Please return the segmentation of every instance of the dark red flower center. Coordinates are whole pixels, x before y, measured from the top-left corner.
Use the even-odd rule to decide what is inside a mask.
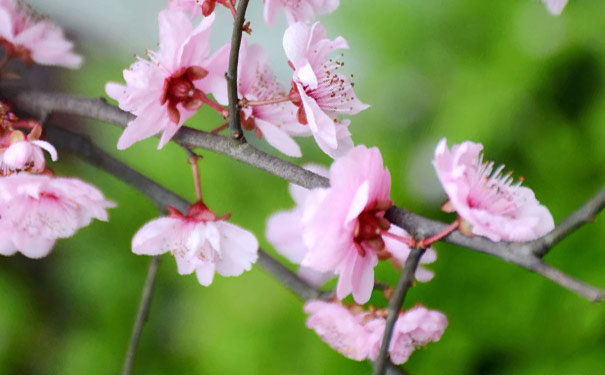
[[[367,249],[374,250],[381,257],[385,251],[385,244],[381,234],[390,228],[390,222],[384,216],[386,210],[392,206],[392,202],[388,200],[386,201],[378,201],[367,207],[358,217],[354,232],[354,242],[357,250],[361,256],[365,256]]]
[[[171,121],[178,124],[180,120],[180,113],[176,105],[181,104],[186,110],[194,111],[200,108],[204,102],[205,94],[200,90],[196,88],[193,82],[204,78],[209,72],[203,68],[198,66],[191,66],[187,68],[182,68],[170,77],[165,80],[163,94],[160,100],[161,105],[168,104],[168,113]]]

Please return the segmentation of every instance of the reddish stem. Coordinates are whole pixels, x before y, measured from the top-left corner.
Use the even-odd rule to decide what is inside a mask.
[[[196,194],[197,202],[201,202],[202,200],[202,192],[201,188],[200,175],[198,165],[198,161],[199,157],[196,155],[190,157],[188,161],[192,167],[192,171],[195,189]]]
[[[411,246],[412,242],[409,238],[402,237],[394,234],[387,231],[385,231],[381,232],[382,235],[396,240],[405,244],[408,246]]]
[[[209,132],[212,134],[216,134],[230,126],[228,122],[226,123],[225,123],[216,128]]]
[[[200,100],[205,104],[206,104],[218,112],[225,119],[229,117],[229,112],[223,107],[217,103],[208,98],[206,95],[199,95],[198,99]]]
[[[244,98],[245,99],[240,100],[240,107],[259,106],[275,104],[276,104],[289,101],[290,100],[289,96],[280,96],[282,97],[277,97],[265,100],[255,101],[248,101],[248,100]]]
[[[440,232],[416,243],[416,248],[423,249],[427,248],[434,243],[439,241],[459,228],[460,224],[460,220],[458,219],[453,222],[445,228]]]

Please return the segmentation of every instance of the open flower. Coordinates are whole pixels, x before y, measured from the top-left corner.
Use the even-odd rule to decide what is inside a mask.
[[[190,207],[186,215],[171,207],[171,215],[153,220],[142,227],[135,235],[132,241],[132,251],[136,254],[154,256],[169,252],[174,256],[179,274],[192,274],[195,270],[199,283],[207,287],[212,283],[215,271],[223,276],[237,276],[251,269],[251,265],[257,261],[258,242],[252,233],[226,221],[222,218],[217,218],[203,203],[199,202]]]
[[[0,255],[13,255],[18,251],[30,258],[40,258],[45,256],[49,253],[57,239],[70,237],[79,229],[88,225],[93,218],[104,221],[108,220],[107,209],[116,206],[111,202],[106,200],[101,192],[93,186],[74,178],[61,178],[42,175],[32,175],[25,173],[21,173],[0,178]]]
[[[292,139],[292,136],[307,136],[311,134],[309,128],[298,123],[296,116],[297,109],[290,101],[283,101],[274,104],[250,106],[242,108],[241,119],[243,129],[256,132],[259,137],[264,136],[269,144],[288,156],[301,157],[300,146]],[[287,98],[284,87],[277,81],[268,64],[268,58],[266,53],[260,45],[248,44],[247,39],[243,38],[240,50],[240,61],[244,62],[239,67],[238,91],[241,99],[258,102],[278,98]]]
[[[568,0],[542,0],[542,1],[546,6],[550,13],[557,15],[561,14],[564,8],[567,4]]]
[[[310,26],[300,23],[295,23],[286,30],[283,40],[283,45],[290,64],[294,71],[290,96],[291,101],[298,107],[297,117],[300,124],[307,124],[321,149],[328,154],[334,157],[342,156],[350,149],[352,142],[345,125],[338,122],[338,114],[356,114],[369,107],[357,99],[353,89],[353,85],[347,77],[336,72],[345,63],[327,58],[331,53],[342,48],[349,48],[346,42],[341,36],[333,40],[328,40],[325,29],[318,22]]]
[[[24,140],[13,143],[7,148],[4,151],[0,150],[0,172],[27,170],[34,173],[40,173],[44,171],[45,167],[45,160],[43,150],[45,150],[50,154],[53,161],[57,161],[57,152],[53,145],[45,141],[37,140],[30,141]]]
[[[185,13],[169,10],[159,12],[160,40],[158,53],[147,51],[151,61],[140,59],[123,72],[127,86],[109,82],[106,87],[107,94],[118,101],[121,109],[132,113],[137,117],[130,122],[118,142],[118,149],[124,149],[136,142],[154,135],[163,132],[158,148],[163,147],[174,135],[187,119],[191,117],[204,103],[211,105],[216,104],[208,99],[206,93],[212,93],[219,101],[226,100],[227,90],[224,76],[228,60],[228,46],[223,47],[213,55],[209,57],[209,38],[214,16],[206,17],[194,29]]]
[[[368,149],[364,146],[357,146],[344,157],[335,161],[330,168],[330,188],[316,188],[311,191],[291,185],[291,192],[297,205],[293,210],[277,213],[268,220],[266,236],[279,252],[293,262],[327,275],[338,274],[337,298],[342,299],[352,292],[356,302],[364,303],[369,300],[374,284],[374,268],[380,259],[391,258],[396,265],[401,265],[407,258],[411,249],[400,239],[410,240],[409,235],[402,229],[391,225],[384,217],[386,210],[391,207],[390,192],[390,173],[384,168],[380,152],[375,148]],[[421,282],[432,279],[432,272],[420,268],[415,275]],[[427,264],[435,260],[435,253],[430,248],[420,262]]]
[[[320,14],[332,13],[339,5],[339,0],[265,0],[264,13],[265,20],[269,25],[273,25],[277,19],[280,8],[284,9],[288,23],[291,24],[298,22],[310,22],[314,21],[316,16]]]
[[[535,239],[554,229],[554,220],[548,209],[539,203],[531,189],[514,184],[510,174],[502,175],[503,165],[494,170],[494,162],[483,162],[482,155],[483,145],[468,141],[454,146],[449,151],[446,139],[442,139],[436,148],[433,163],[439,179],[448,197],[452,207],[464,221],[471,225],[473,234],[487,237],[493,241],[527,241]]]
[[[33,14],[30,8],[15,0],[0,0],[0,42],[9,56],[19,58],[27,64],[54,65],[75,69],[80,67],[83,58],[72,51],[73,43],[66,39],[61,28],[46,19]]]

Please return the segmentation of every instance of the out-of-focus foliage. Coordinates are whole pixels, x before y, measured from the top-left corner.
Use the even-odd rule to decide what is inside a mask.
[[[336,13],[321,18],[331,36],[344,35],[352,47],[345,55],[346,71],[355,74],[357,95],[373,107],[352,119],[354,141],[379,147],[393,176],[393,198],[398,204],[430,217],[452,220],[437,210],[444,198],[430,164],[433,148],[443,135],[453,143],[468,139],[484,143],[487,157],[504,163],[524,179],[559,222],[605,182],[605,3],[600,1],[572,1],[561,17],[551,17],[539,1],[429,0],[344,1]],[[81,176],[99,187],[120,206],[112,211],[110,223],[95,223],[69,240],[60,241],[49,258],[33,261],[19,256],[0,259],[0,374],[100,374],[119,373],[149,260],[130,253],[130,240],[135,230],[158,213],[152,204],[132,188],[62,152],[56,171],[60,174]],[[605,372],[605,305],[594,305],[540,277],[490,257],[448,245],[438,244],[439,260],[431,267],[437,272],[434,281],[413,287],[405,306],[421,302],[448,315],[450,322],[442,341],[414,354],[404,367],[414,374],[584,374]],[[178,277],[173,258],[163,256],[154,299],[136,363],[137,374],[368,374],[371,365],[351,361],[334,352],[305,327],[301,301],[257,267],[237,279],[217,277],[209,289],[199,285],[194,277]],[[292,206],[284,181],[221,156],[206,152],[201,163],[205,201],[219,213],[232,212],[234,222],[254,231],[265,248],[264,223],[270,212]],[[114,148],[120,130],[110,126],[90,123],[87,127],[97,142],[130,165],[186,197],[193,199],[190,171],[184,152],[173,144],[156,152],[157,139],[147,140],[119,154]],[[605,216],[565,240],[547,258],[548,262],[590,283],[605,286]],[[102,95],[105,81],[121,79],[121,70],[131,63],[131,56],[117,56],[108,49],[105,60],[90,59],[81,71],[62,74],[72,92],[94,96]],[[281,49],[281,26],[269,31],[258,21],[252,28],[269,37],[261,41],[268,48]],[[207,130],[221,124],[216,114],[204,111],[189,124]],[[329,162],[310,141],[304,141],[305,161]],[[388,264],[379,268],[378,279],[394,283],[399,275]],[[249,11],[260,21],[259,1]],[[378,295],[372,301],[381,306],[386,302]],[[144,5],[162,7],[162,0]],[[272,61],[275,66],[285,63],[285,58]]]

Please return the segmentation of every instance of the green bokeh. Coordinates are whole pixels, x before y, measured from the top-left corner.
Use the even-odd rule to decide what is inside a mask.
[[[392,199],[403,206],[430,217],[450,220],[437,210],[443,199],[430,164],[433,147],[442,136],[454,143],[468,139],[485,144],[487,157],[505,163],[533,189],[559,222],[601,186],[605,179],[605,2],[573,0],[561,17],[551,17],[538,1],[432,0],[343,1],[337,13],[322,17],[330,36],[344,35],[352,46],[345,56],[347,73],[354,73],[358,97],[373,106],[353,119],[351,130],[357,143],[379,146],[393,177]],[[96,222],[70,239],[59,242],[50,257],[33,261],[20,256],[0,259],[0,374],[117,374],[120,370],[149,260],[130,253],[130,241],[135,230],[158,214],[153,205],[134,189],[64,153],[55,168],[61,175],[76,175],[94,183],[118,204],[107,223]],[[466,249],[439,244],[434,281],[413,287],[405,306],[420,302],[446,313],[451,323],[441,341],[415,353],[404,367],[414,374],[593,374],[605,372],[605,307],[591,303],[527,271]],[[136,374],[368,374],[370,364],[353,362],[336,353],[305,328],[301,302],[258,267],[238,278],[217,277],[210,288],[201,287],[193,276],[179,277],[172,257],[163,256],[149,321],[144,331],[136,363]],[[232,221],[255,232],[264,248],[271,249],[264,238],[265,220],[272,212],[292,206],[284,181],[219,155],[203,152],[202,170],[205,201],[219,213],[232,212]],[[185,197],[194,198],[190,175],[184,152],[173,144],[156,152],[157,139],[147,140],[119,153],[114,149],[119,130],[106,125],[92,124],[88,127],[95,141],[127,163]],[[564,241],[547,258],[548,262],[591,284],[605,286],[605,218],[601,218]],[[93,96],[102,95],[105,81],[120,80],[121,70],[130,63],[130,56],[112,56],[115,60],[91,60],[81,71],[62,74],[73,92]],[[219,117],[204,110],[191,124],[207,131],[221,123]],[[303,140],[304,161],[329,162],[310,140]],[[394,283],[399,275],[389,266],[380,266],[377,278]]]

